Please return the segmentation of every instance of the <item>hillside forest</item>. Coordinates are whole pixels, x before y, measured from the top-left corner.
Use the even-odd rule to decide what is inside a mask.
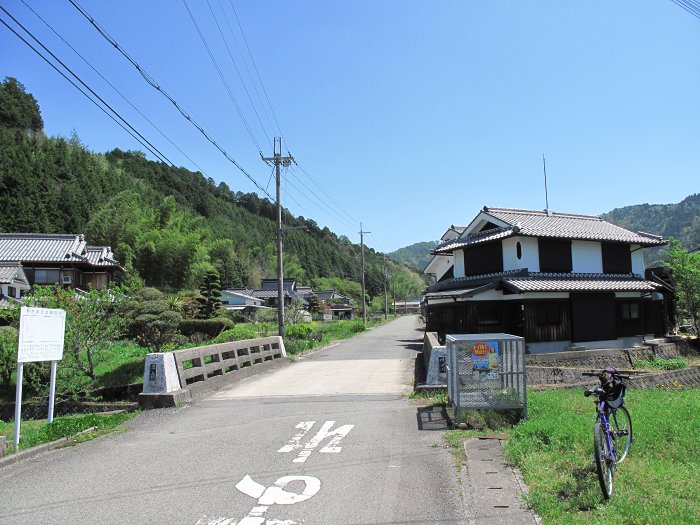
[[[67,137],[47,137],[43,131],[43,122],[38,102],[17,79],[8,77],[0,85],[0,192],[7,202],[0,217],[0,232],[84,233],[90,245],[110,245],[119,261],[127,270],[125,277],[169,293],[198,289],[208,271],[217,270],[222,288],[259,287],[262,279],[276,277],[275,204],[253,193],[243,193],[188,169],[148,160],[143,152],[115,149],[104,154],[91,151],[82,144],[76,132]],[[305,227],[285,232],[284,276],[317,290],[335,289],[361,303],[360,246],[307,218],[293,216],[286,208],[283,212],[284,227]],[[385,259],[381,253],[365,247],[366,298],[378,308],[383,304],[386,274],[390,297],[400,299],[418,297],[426,284],[417,273],[404,265]]]

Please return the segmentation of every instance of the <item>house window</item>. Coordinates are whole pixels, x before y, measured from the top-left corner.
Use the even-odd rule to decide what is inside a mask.
[[[557,326],[561,324],[561,308],[559,305],[549,304],[541,304],[536,306],[535,311],[535,321],[537,326]]]
[[[568,273],[572,272],[572,263],[571,240],[538,238],[538,242],[540,263],[540,272],[563,273]]]
[[[620,306],[620,315],[622,320],[628,321],[639,320],[641,315],[639,303],[621,303]]]
[[[57,269],[36,269],[35,271],[34,280],[35,284],[55,284],[59,282],[60,278],[60,271]]]
[[[520,242],[516,242],[516,255],[518,260],[521,260],[522,258],[522,246]]]
[[[16,297],[16,290],[14,287],[10,286],[8,288],[8,294],[6,294],[10,297]]]
[[[603,268],[603,273],[608,274],[627,274],[632,272],[630,246],[626,244],[606,243],[601,243]]]
[[[501,314],[499,306],[493,305],[485,305],[478,308],[477,313],[477,324],[480,326],[496,326],[501,324]]]

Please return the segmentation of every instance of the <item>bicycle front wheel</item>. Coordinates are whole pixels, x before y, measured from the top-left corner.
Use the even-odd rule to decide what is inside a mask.
[[[594,424],[594,454],[596,469],[601,490],[605,499],[609,499],[612,495],[613,491],[613,472],[611,463],[612,461],[609,449],[608,441],[602,423],[599,421]]]
[[[623,406],[611,412],[609,423],[616,436],[617,448],[615,455],[617,463],[621,463],[627,456],[633,439],[631,418],[627,409]]]

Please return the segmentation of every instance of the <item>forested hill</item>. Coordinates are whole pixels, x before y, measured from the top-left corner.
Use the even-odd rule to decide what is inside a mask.
[[[437,242],[433,241],[427,241],[423,242],[419,242],[387,254],[391,259],[400,263],[406,264],[415,269],[422,272],[425,267],[431,259],[431,251],[437,246]]]
[[[680,240],[683,247],[690,250],[700,248],[700,194],[696,193],[687,197],[679,203],[673,204],[643,204],[617,208],[607,213],[602,215],[604,219],[623,227],[636,231],[641,231],[662,236],[667,239],[671,237]],[[656,264],[661,258],[660,249],[645,250],[645,258],[648,265]]]
[[[86,150],[75,133],[70,139],[45,137],[38,103],[18,81],[8,78],[0,84],[0,190],[5,202],[0,218],[0,232],[84,233],[89,243],[110,245],[121,263],[148,284],[167,290],[197,289],[204,274],[213,267],[219,270],[223,287],[259,286],[261,279],[276,276],[275,204],[252,193],[235,192],[226,185],[185,169],[147,160],[142,152],[114,150],[103,155]],[[307,219],[293,216],[285,210],[283,216],[284,226],[305,226],[306,230],[290,230],[285,233],[285,276],[318,289],[333,288],[355,296],[360,287],[360,247]],[[388,261],[387,269],[381,255],[370,248],[365,250],[367,292],[372,297],[383,293],[385,272],[390,275],[398,296],[413,296],[425,285],[420,277],[402,265]]]

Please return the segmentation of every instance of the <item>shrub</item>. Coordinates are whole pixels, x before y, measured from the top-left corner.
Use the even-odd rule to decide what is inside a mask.
[[[17,354],[18,330],[10,326],[4,326],[0,328],[0,388],[5,388],[10,389],[11,376],[17,366]]]
[[[366,330],[364,323],[358,321],[352,324],[351,329],[353,333],[357,333],[362,332]]]
[[[313,336],[313,330],[311,326],[307,324],[298,324],[287,326],[285,334],[287,338],[294,339],[311,339]]]
[[[214,344],[236,341],[259,338],[260,336],[257,330],[251,324],[237,324],[221,333],[210,342]]]
[[[214,318],[212,319],[184,319],[179,325],[179,329],[180,333],[186,336],[191,336],[197,333],[202,333],[206,335],[210,338],[216,337],[224,331],[232,327],[233,327],[233,322],[225,318]]]

